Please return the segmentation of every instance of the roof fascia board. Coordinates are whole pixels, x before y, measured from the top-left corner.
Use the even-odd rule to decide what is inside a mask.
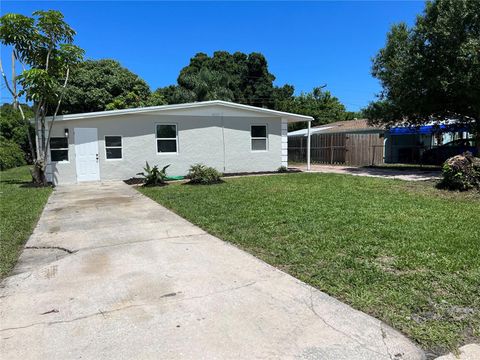
[[[300,121],[310,121],[314,119],[309,116],[290,113],[267,109],[260,108],[248,105],[239,104],[223,101],[216,100],[212,101],[190,103],[158,106],[150,107],[115,110],[76,114],[72,114],[57,116],[56,121],[78,120],[102,117],[107,117],[134,114],[141,114],[155,112],[160,112],[204,107],[213,106],[222,106],[242,110],[277,116],[286,118],[289,122]],[[48,122],[53,118],[47,117]]]

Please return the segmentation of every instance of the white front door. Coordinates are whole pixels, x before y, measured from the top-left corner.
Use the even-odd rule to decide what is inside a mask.
[[[95,181],[100,179],[98,154],[98,141],[97,128],[74,128],[75,146],[75,154],[77,178],[77,182],[86,181]]]

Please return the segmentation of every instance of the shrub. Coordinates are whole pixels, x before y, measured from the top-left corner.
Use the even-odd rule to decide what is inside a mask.
[[[4,138],[0,138],[0,170],[4,170],[24,165],[26,164],[24,153],[21,148],[18,144],[10,140]]]
[[[167,165],[160,170],[157,165],[150,167],[147,161],[145,165],[144,172],[136,174],[143,177],[144,181],[143,186],[155,186],[164,185],[166,182],[166,170],[171,164]]]
[[[219,172],[214,168],[201,164],[196,164],[191,166],[189,170],[188,177],[190,179],[189,184],[201,184],[205,185],[218,183],[222,182],[222,173]]]
[[[282,165],[283,166],[280,166],[277,170],[277,172],[282,173],[286,173],[288,172],[288,168],[287,167]]]
[[[476,158],[469,152],[463,153],[465,154],[455,156],[446,160],[442,168],[442,174],[443,178],[439,184],[439,187],[444,189],[464,191],[474,188],[480,191],[480,158]]]

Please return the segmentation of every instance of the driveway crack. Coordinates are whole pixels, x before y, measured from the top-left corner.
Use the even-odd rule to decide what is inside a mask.
[[[310,304],[306,303],[307,306],[312,312],[315,315],[326,325],[333,330],[342,334],[350,339],[354,341],[362,347],[374,353],[384,356],[385,354],[377,351],[370,348],[360,341],[351,335],[335,327],[324,319],[323,317],[316,312],[313,302],[313,291],[314,291],[311,287],[310,292]],[[391,359],[391,357],[387,347],[387,352],[390,357]],[[382,340],[384,341],[383,337]]]
[[[106,319],[105,315],[116,312],[125,310],[131,308],[153,305],[148,303],[139,303],[128,305],[123,307],[110,310],[103,311],[99,309],[98,312],[82,316],[67,320],[61,320],[46,322],[38,322],[23,326],[0,329],[0,333],[6,331],[23,329],[39,325],[45,325],[47,326],[59,324],[70,323],[77,321],[101,315]],[[254,285],[257,281],[253,281],[236,287],[229,288],[215,292],[209,293],[204,295],[184,298],[173,300],[174,302],[181,301],[203,298],[222,293],[233,291]],[[168,298],[172,294],[166,294]]]
[[[0,332],[4,332],[6,331],[23,329],[39,325],[44,325],[48,326],[57,324],[70,323],[81,320],[101,315],[105,318],[106,314],[112,313],[130,308],[143,306],[145,304],[132,304],[127,306],[119,308],[106,311],[98,310],[98,312],[94,313],[67,320],[61,320],[45,322],[38,322],[23,326],[0,329]]]
[[[380,323],[380,332],[381,330],[382,341],[386,349],[388,355],[391,360],[395,359],[394,358],[392,355],[386,342],[386,338],[387,336],[386,332],[383,327],[383,325],[384,324]]]
[[[26,246],[25,249],[41,250],[45,249],[50,250],[58,250],[66,252],[70,254],[73,254],[77,252],[79,250],[71,250],[63,247],[55,246]]]

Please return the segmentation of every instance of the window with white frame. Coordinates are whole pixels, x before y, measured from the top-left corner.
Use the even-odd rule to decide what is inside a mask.
[[[157,153],[176,153],[178,150],[178,141],[177,128],[176,124],[156,124],[156,135],[157,149]]]
[[[51,161],[55,162],[68,161],[68,138],[64,137],[51,137],[50,140],[50,153]]]
[[[120,136],[105,136],[105,147],[106,159],[122,159],[122,137]]]
[[[266,125],[252,125],[251,128],[251,150],[254,151],[266,151],[267,149],[267,129]]]

